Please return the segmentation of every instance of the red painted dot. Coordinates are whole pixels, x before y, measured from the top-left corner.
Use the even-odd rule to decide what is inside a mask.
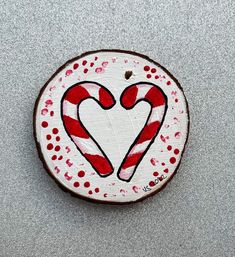
[[[165,166],[165,163],[163,161],[162,166]]]
[[[84,187],[88,188],[89,186],[90,188],[90,181],[89,183],[88,181],[84,183]]]
[[[177,154],[175,155],[179,154],[180,150],[179,152],[179,149],[175,149],[174,152],[174,154]]]
[[[85,172],[82,170],[78,172],[78,176],[80,177],[84,177],[85,176]]]
[[[95,192],[98,193],[100,191],[99,188],[95,188]]]
[[[168,169],[164,169],[164,172],[167,173],[170,171]]]
[[[156,74],[155,79],[159,79],[159,76],[157,75]]]
[[[153,171],[153,176],[158,176],[159,174],[156,170],[154,173]]]
[[[46,137],[48,141],[49,140],[51,139],[51,135],[48,134]]]
[[[56,150],[57,152],[61,150],[59,149],[61,149],[59,145],[58,144],[55,148],[55,152]]]
[[[54,160],[58,159],[57,158],[56,154],[55,156],[54,154],[51,159]]]
[[[54,134],[58,134],[59,130],[57,128],[53,128],[52,133]]]
[[[161,177],[158,177],[158,178],[161,182],[163,179],[162,175]]]
[[[90,64],[90,67],[93,67],[94,65],[94,63],[92,61]]]
[[[50,114],[50,116],[54,116],[54,111],[51,111]]]
[[[153,67],[151,70],[152,73],[155,73],[156,71],[155,67],[154,69]]]
[[[151,74],[147,74],[146,76],[149,80],[151,78]]]
[[[86,67],[84,70],[84,73],[87,73],[88,71],[88,69]]]
[[[49,122],[43,121],[41,124],[43,128],[44,128],[48,127],[48,123]]]
[[[155,186],[155,182],[154,181],[150,181],[149,184],[150,188],[151,187]]]
[[[151,70],[150,69],[150,67],[148,66],[144,66],[144,70],[147,71]]]
[[[88,193],[89,194],[91,195],[92,194],[92,190],[89,190]]]
[[[177,97],[175,100],[176,104],[178,101]]]
[[[56,138],[57,143],[59,140],[60,142],[60,137],[58,135]]]
[[[83,67],[84,66],[88,63],[87,62],[85,59],[82,63]]]
[[[78,62],[77,64],[76,62],[73,66],[74,69],[77,69],[79,66]]]
[[[47,145],[47,149],[50,150],[54,149],[53,148],[53,143],[52,145],[51,143]]]
[[[76,187],[76,188],[80,186],[80,183],[78,182],[74,182],[74,187]]]
[[[176,158],[175,157],[171,157],[170,159],[170,163],[173,164],[176,162]]]
[[[98,58],[97,56],[93,59],[95,59],[95,61],[99,59]]]
[[[168,145],[167,148],[167,150],[171,151],[172,150],[172,146],[170,145]]]
[[[63,156],[61,156],[57,159],[60,160],[64,159],[63,158]]]
[[[166,84],[168,85],[171,85],[171,82],[169,81],[168,80]]]

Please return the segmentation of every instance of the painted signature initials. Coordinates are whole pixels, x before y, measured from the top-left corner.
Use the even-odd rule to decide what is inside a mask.
[[[162,175],[154,180],[153,180],[155,184],[154,187],[156,185],[161,181],[167,178],[166,177],[164,174]],[[149,187],[149,185],[145,186],[141,189],[145,192],[147,192],[152,190],[153,189]]]

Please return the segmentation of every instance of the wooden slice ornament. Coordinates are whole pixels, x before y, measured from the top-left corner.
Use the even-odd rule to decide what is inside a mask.
[[[134,52],[118,50],[102,50],[86,53],[68,62],[55,73],[42,89],[35,105],[34,122],[35,137],[40,156],[47,170],[61,187],[75,195],[90,201],[119,204],[137,202],[161,190],[174,175],[179,166],[188,136],[189,124],[189,116],[186,98],[181,87],[176,79],[164,68],[147,57]]]

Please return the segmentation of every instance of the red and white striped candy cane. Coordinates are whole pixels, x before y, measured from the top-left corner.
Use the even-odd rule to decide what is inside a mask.
[[[104,109],[109,109],[115,104],[115,100],[111,93],[104,87],[97,83],[85,81],[74,85],[67,90],[63,96],[61,104],[62,108],[61,114],[64,126],[67,133],[71,139],[75,144],[77,148],[92,166],[97,173],[102,177],[106,177],[112,173],[114,169],[110,161],[101,148],[95,140],[89,133],[83,125],[80,119],[79,112],[79,106],[81,102],[89,98],[93,99]]]
[[[134,174],[139,164],[153,142],[157,135],[163,123],[165,116],[167,108],[167,98],[161,89],[152,83],[141,82],[130,86],[125,89],[120,98],[122,106],[126,109],[132,109],[138,102],[143,101],[148,102],[151,106],[151,110],[145,125],[131,146],[124,159],[118,171],[118,178],[124,181],[129,182]]]

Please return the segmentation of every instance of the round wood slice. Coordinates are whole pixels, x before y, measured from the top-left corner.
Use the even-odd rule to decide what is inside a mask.
[[[134,52],[118,50],[102,50],[86,53],[69,61],[57,70],[42,89],[35,104],[34,123],[35,137],[40,157],[49,173],[61,187],[76,196],[95,202],[119,204],[137,202],[161,190],[172,178],[179,166],[188,136],[189,128],[189,116],[186,98],[178,81],[163,67],[145,56]]]

